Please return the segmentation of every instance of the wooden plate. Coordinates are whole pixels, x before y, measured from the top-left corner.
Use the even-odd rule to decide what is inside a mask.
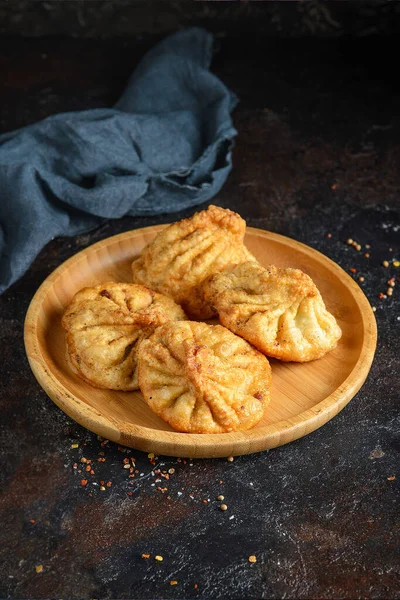
[[[60,323],[61,315],[75,293],[84,286],[92,286],[109,280],[131,282],[130,263],[164,226],[155,226],[128,232],[101,241],[72,257],[55,270],[40,287],[30,304],[25,323],[25,346],[30,365],[39,383],[54,402],[72,418],[85,427],[117,443],[157,454],[187,457],[219,457],[252,453],[285,444],[303,436],[322,426],[339,412],[359,390],[366,378],[372,362],[377,338],[375,318],[368,301],[359,287],[338,265],[314,249],[281,235],[257,229],[247,228],[245,243],[261,263],[300,268],[312,277],[320,290],[329,310],[333,313],[343,331],[343,335],[337,348],[320,360],[305,364],[287,363],[271,360],[273,374],[272,401],[262,421],[250,431],[219,434],[187,434],[176,432],[148,408],[139,392],[120,392],[96,389],[85,383],[72,373],[66,364],[64,334]]]

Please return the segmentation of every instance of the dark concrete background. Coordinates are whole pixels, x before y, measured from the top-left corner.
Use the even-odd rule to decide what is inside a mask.
[[[378,351],[367,382],[346,408],[323,428],[289,445],[266,452],[233,460],[180,461],[159,456],[153,465],[147,455],[105,443],[70,420],[46,397],[29,369],[23,346],[23,321],[32,296],[45,277],[65,259],[98,240],[128,229],[169,221],[171,216],[123,219],[107,223],[83,236],[55,239],[42,252],[25,276],[0,298],[1,423],[2,469],[1,494],[0,596],[14,598],[352,598],[398,598],[400,594],[398,557],[399,513],[399,360],[400,270],[391,261],[400,259],[399,84],[392,66],[398,42],[391,37],[273,40],[255,34],[223,37],[212,69],[242,98],[233,116],[238,132],[232,174],[214,202],[239,211],[250,224],[294,237],[325,253],[345,269],[356,268],[353,278],[364,277],[363,289],[376,311],[379,335]],[[1,84],[0,109],[2,131],[22,126],[54,112],[109,105],[117,98],[131,70],[153,39],[141,40],[6,39],[0,43]],[[131,480],[123,466],[124,458],[134,456],[138,473]],[[379,299],[392,275],[397,281],[392,297]],[[155,468],[176,471],[168,479],[151,475]],[[82,471],[81,457],[91,460],[95,475]],[[349,236],[364,246],[360,253],[344,243]],[[219,511],[216,496],[223,493],[228,511]],[[99,481],[112,482],[102,493]],[[251,554],[258,556],[255,565],[247,561]],[[157,553],[165,558],[160,564],[153,559]],[[189,215],[185,212],[174,215],[176,219]]]
[[[397,31],[400,23],[400,6],[398,2],[385,0],[371,0],[338,2],[321,0],[309,0],[294,2],[262,1],[257,2],[226,0],[216,1],[158,0],[36,0],[0,0],[0,33],[30,37],[51,36],[65,36],[81,38],[124,38],[146,35],[163,35],[180,28],[195,25],[206,27],[219,36],[236,33],[242,36],[256,31],[266,37],[295,37],[310,36],[331,38],[348,35],[363,37],[373,34],[392,35]]]

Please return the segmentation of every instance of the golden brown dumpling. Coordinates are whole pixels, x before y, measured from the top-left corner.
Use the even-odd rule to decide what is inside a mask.
[[[198,322],[185,321],[166,324],[156,330],[154,334],[140,345],[138,356],[140,388],[147,403],[153,411],[178,431],[194,433],[217,433],[250,429],[262,418],[265,409],[270,400],[271,370],[268,360],[249,344],[220,325],[214,326]]]
[[[62,325],[66,331],[67,351],[67,359],[73,371],[87,382],[96,387],[120,390],[133,390],[138,388],[137,369],[137,351],[140,342],[152,334],[156,327],[172,320],[186,319],[185,312],[171,299],[140,285],[108,282],[91,288],[84,288],[76,294],[63,316]]]
[[[341,331],[333,315],[328,312],[317,288],[310,277],[298,269],[269,266],[265,268],[253,262],[248,262],[229,269],[223,273],[211,276],[203,284],[202,291],[206,300],[217,310],[221,323],[226,327],[250,342],[266,355],[286,361],[305,362],[320,358],[335,347],[341,336]]]
[[[243,244],[246,223],[236,212],[211,205],[207,209],[197,213],[191,217],[172,224],[158,234],[155,238],[143,251],[140,257],[132,263],[133,281],[146,285],[157,291],[170,296],[193,318],[204,319],[215,316],[215,312],[200,299],[198,291],[199,284],[209,275],[223,270],[226,266],[255,259]]]

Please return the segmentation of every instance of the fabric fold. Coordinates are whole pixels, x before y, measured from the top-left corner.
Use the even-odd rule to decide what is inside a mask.
[[[213,37],[203,29],[193,28],[177,33],[163,40],[145,55],[135,70],[115,107],[59,114],[24,128],[0,136],[0,293],[22,275],[46,243],[58,235],[75,235],[99,224],[102,219],[170,213],[195,206],[212,198],[222,186],[231,168],[231,150],[236,133],[230,115],[238,99],[209,69],[212,55]]]

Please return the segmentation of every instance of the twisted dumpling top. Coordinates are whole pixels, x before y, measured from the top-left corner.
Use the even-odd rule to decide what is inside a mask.
[[[155,328],[171,320],[187,319],[185,313],[172,299],[157,293],[141,285],[108,282],[91,288],[84,288],[76,294],[64,314],[62,324],[66,331],[67,351],[67,359],[75,373],[92,385],[103,388],[122,390],[138,389],[137,368],[137,351],[139,343],[154,332]]]
[[[172,224],[158,234],[150,244],[145,247],[140,257],[132,263],[133,282],[145,284],[157,291],[170,296],[178,303],[182,305],[185,311],[194,318],[204,319],[215,316],[215,312],[199,297],[198,286],[208,275],[221,271],[229,265],[255,259],[243,244],[246,223],[238,214],[230,210],[211,205],[207,209],[197,213],[191,217]]]
[[[319,291],[310,277],[298,269],[269,266],[265,268],[254,262],[248,262],[229,268],[222,273],[210,276],[202,285],[202,293],[206,302],[210,303],[216,310],[223,325],[250,342],[265,354],[286,361],[305,362],[319,358],[334,348],[341,336],[341,331],[333,315],[328,312]]]
[[[196,433],[217,433],[249,429],[261,419],[265,408],[270,401],[271,369],[267,359],[249,344],[220,325],[213,326],[204,323],[187,321],[167,324],[157,329],[149,339],[141,343],[138,356],[140,388],[146,401],[152,410],[178,431]]]

